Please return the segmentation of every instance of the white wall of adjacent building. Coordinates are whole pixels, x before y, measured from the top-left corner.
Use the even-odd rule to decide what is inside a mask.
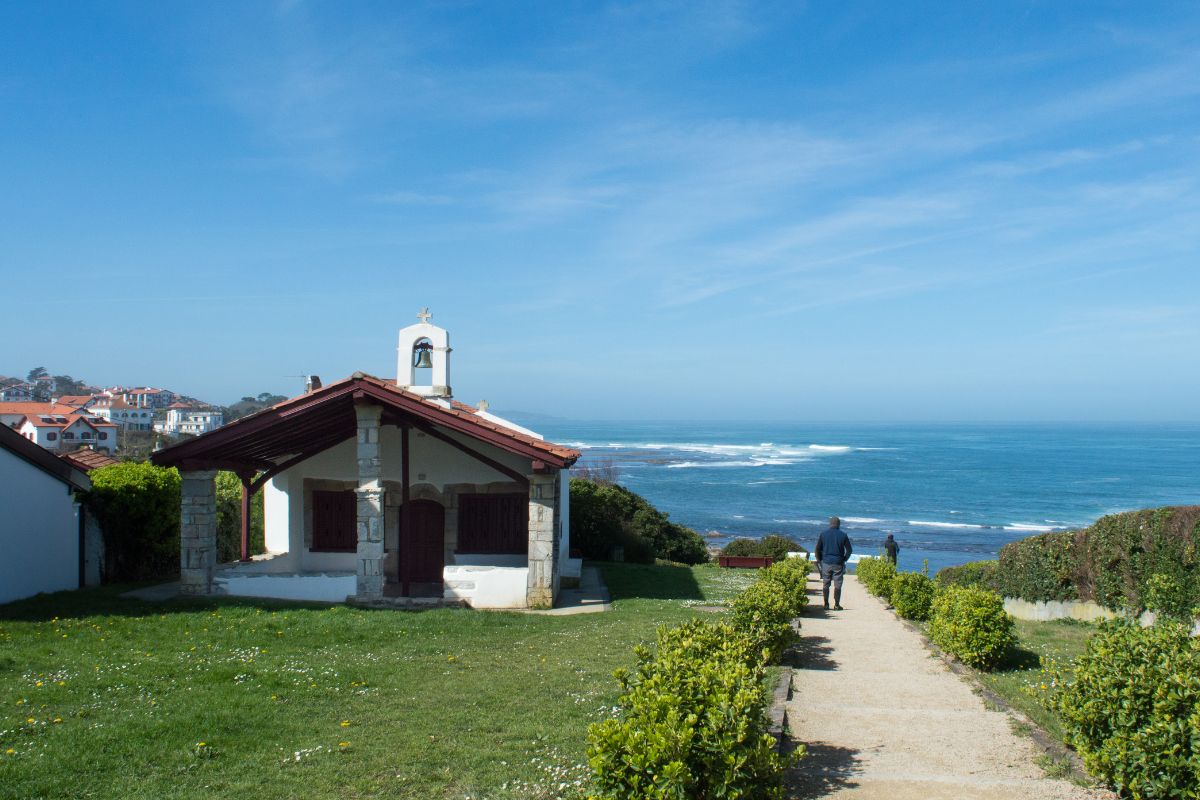
[[[36,594],[77,588],[79,573],[79,509],[67,485],[7,450],[0,449],[0,508],[5,509],[0,521],[0,604]]]

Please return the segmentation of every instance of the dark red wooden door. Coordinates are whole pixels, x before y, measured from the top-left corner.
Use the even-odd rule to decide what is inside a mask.
[[[444,559],[444,508],[438,503],[427,500],[411,501],[410,521],[412,534],[408,537],[408,551],[410,558],[409,581],[416,583],[441,583],[443,579]],[[405,532],[402,527],[400,536],[405,537]]]

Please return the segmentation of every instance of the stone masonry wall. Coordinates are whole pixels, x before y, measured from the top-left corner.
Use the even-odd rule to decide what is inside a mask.
[[[384,580],[384,517],[383,488],[381,480],[380,423],[382,412],[381,406],[357,406],[357,458],[358,474],[357,501],[357,540],[356,579],[357,595],[360,600],[377,600],[382,597]]]
[[[556,520],[557,508],[557,475],[531,475],[529,490],[530,503],[528,528],[529,532],[527,597],[529,608],[549,608],[553,605],[557,570],[556,566],[558,545]]]
[[[181,569],[180,592],[185,595],[211,595],[217,554],[216,533],[216,513],[215,470],[182,471],[180,532],[181,536]]]

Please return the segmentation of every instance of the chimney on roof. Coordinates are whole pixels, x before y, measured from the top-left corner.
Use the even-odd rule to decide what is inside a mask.
[[[307,394],[318,389],[322,388],[322,382],[318,375],[308,375],[306,379],[305,390]]]
[[[488,401],[484,400],[480,400],[477,405],[478,411],[482,412],[486,412],[489,407]]]

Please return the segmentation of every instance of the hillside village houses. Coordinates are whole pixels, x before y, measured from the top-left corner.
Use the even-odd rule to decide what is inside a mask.
[[[168,407],[165,421],[154,421],[154,430],[169,435],[178,435],[185,434],[194,436],[203,434],[220,427],[224,421],[224,417],[221,411],[209,409],[198,409],[188,404],[177,402]]]
[[[447,330],[432,325],[425,310],[418,323],[399,331],[397,378],[388,381],[359,372],[325,387],[314,375],[306,393],[154,454],[152,462],[181,470],[181,592],[197,595],[224,594],[393,606],[466,605],[478,608],[550,607],[564,582],[579,580],[581,560],[570,557],[568,469],[581,454],[491,413],[453,400],[449,377],[450,346]],[[221,469],[234,471],[242,480],[242,562],[217,566],[215,475]],[[264,492],[266,555],[249,558],[249,498],[259,490]]]
[[[52,452],[68,451],[83,447],[90,447],[112,453],[117,449],[117,426],[100,417],[83,412],[75,411],[68,413],[43,413],[32,411],[12,425],[18,434]]]

